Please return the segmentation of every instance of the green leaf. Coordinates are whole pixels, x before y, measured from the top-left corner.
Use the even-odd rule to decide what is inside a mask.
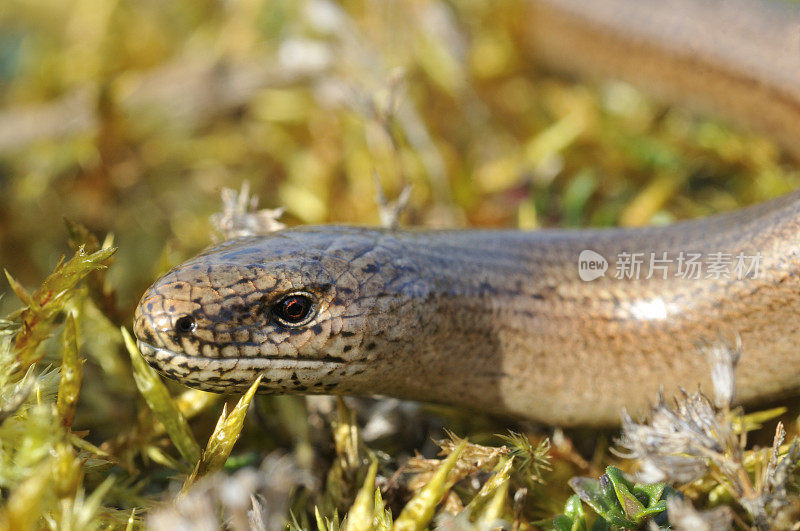
[[[448,489],[452,486],[448,480],[449,473],[455,466],[467,442],[465,438],[459,445],[440,465],[428,483],[414,495],[401,512],[395,523],[395,531],[422,531],[434,517],[435,509]]]
[[[573,478],[569,483],[580,499],[586,503],[608,524],[615,527],[638,527],[647,519],[660,513],[666,509],[666,501],[661,499],[666,491],[666,487],[664,483],[646,484],[635,484],[629,480],[621,470],[613,466],[609,466],[599,481],[591,478]],[[561,525],[565,525],[566,520],[560,519]]]
[[[373,524],[375,505],[373,494],[375,490],[375,481],[378,463],[374,459],[369,468],[363,485],[359,491],[354,502],[349,511],[347,517],[347,531],[368,531],[373,529]]]
[[[393,521],[390,509],[386,508],[379,488],[376,488],[374,496],[375,501],[374,514],[374,526],[377,531],[392,531],[393,527]]]
[[[20,363],[19,370],[24,371],[42,357],[35,352],[42,341],[48,337],[52,329],[53,320],[61,311],[72,294],[72,291],[82,279],[94,270],[106,267],[103,263],[115,252],[117,248],[107,248],[88,254],[80,246],[72,258],[65,262],[63,256],[53,271],[32,295],[26,291],[6,272],[7,277],[14,291],[27,306],[20,314],[21,328],[15,339],[16,356]]]
[[[340,531],[340,525],[338,513],[335,509],[332,519],[325,517],[323,518],[317,505],[314,509],[316,523],[318,531]],[[301,529],[298,525],[296,529]]]
[[[510,477],[510,473],[514,463],[514,457],[508,459],[501,458],[496,471],[490,479],[485,482],[478,493],[470,502],[466,508],[471,514],[476,515],[481,514],[481,510],[488,502],[492,501],[501,489],[507,492],[508,481]],[[490,518],[497,518],[500,516],[493,516]],[[486,511],[491,512],[488,508]]]
[[[201,478],[212,473],[222,469],[240,435],[249,406],[259,386],[262,377],[260,374],[247,391],[240,399],[228,415],[227,410],[227,404],[225,405],[214,430],[208,441],[207,445],[191,474],[187,478],[182,489],[182,493],[186,492],[191,485]]]
[[[70,313],[67,317],[64,329],[62,343],[63,355],[57,401],[57,410],[62,426],[70,427],[74,420],[83,377],[82,366],[84,361],[79,358],[76,327],[74,316]]]
[[[568,499],[565,505],[564,514],[555,517],[553,523],[556,530],[561,531],[586,531],[586,525],[585,514],[579,497],[576,493]]]
[[[158,420],[162,423],[167,434],[183,458],[191,463],[198,463],[201,455],[200,447],[189,427],[188,422],[180,411],[160,377],[144,360],[129,332],[123,327],[121,331],[125,345],[131,358],[135,383]]]
[[[631,491],[634,485],[628,481],[621,470],[610,465],[606,470],[606,475],[610,480],[615,492],[618,501],[627,517],[637,520],[646,507],[639,501]]]
[[[580,477],[572,478],[569,482],[570,487],[573,489],[583,502],[590,506],[597,514],[613,526],[624,527],[634,527],[636,522],[626,517],[617,499],[615,491],[607,475],[603,475],[600,480],[590,478]]]
[[[487,527],[496,525],[496,522],[502,518],[504,510],[506,506],[509,482],[507,477],[504,481],[501,480],[499,485],[492,492],[492,496],[484,510],[479,516],[476,523],[485,523]]]

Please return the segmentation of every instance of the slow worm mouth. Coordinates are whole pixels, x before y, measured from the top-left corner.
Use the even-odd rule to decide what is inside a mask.
[[[256,370],[283,369],[313,369],[343,365],[347,362],[340,358],[329,355],[314,359],[283,356],[233,357],[213,357],[190,355],[182,352],[174,351],[137,340],[139,351],[148,363],[158,368],[171,365],[191,366],[195,368],[210,369],[213,365],[218,365],[222,371],[235,368]]]

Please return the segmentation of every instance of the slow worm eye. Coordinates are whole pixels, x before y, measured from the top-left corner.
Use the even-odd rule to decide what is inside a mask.
[[[183,334],[190,333],[196,328],[196,324],[194,318],[190,315],[186,315],[177,319],[175,323],[175,328],[178,332]]]
[[[298,326],[308,321],[313,315],[313,302],[310,296],[303,294],[290,294],[279,300],[273,307],[273,314],[277,317],[278,321],[287,326]]]

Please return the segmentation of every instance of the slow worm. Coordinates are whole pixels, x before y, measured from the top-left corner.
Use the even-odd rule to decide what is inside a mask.
[[[642,229],[516,231],[512,230],[389,230],[340,226],[288,228],[271,235],[228,241],[171,270],[145,293],[136,312],[135,331],[143,356],[160,372],[189,386],[221,392],[242,391],[261,373],[263,392],[375,394],[451,404],[559,425],[601,425],[617,423],[622,407],[640,412],[660,389],[710,387],[708,363],[698,344],[739,333],[744,351],[738,370],[738,399],[746,404],[800,391],[800,194],[794,193],[760,205],[704,219]],[[602,0],[538,0],[530,3],[530,45],[542,63],[574,74],[617,77],[645,86],[664,98],[723,115],[774,137],[790,154],[800,154],[800,6],[773,0]]]

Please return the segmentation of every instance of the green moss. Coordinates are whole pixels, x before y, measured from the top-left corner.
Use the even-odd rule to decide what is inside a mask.
[[[374,438],[355,414],[370,409],[293,397],[251,397],[240,403],[161,381],[139,356],[127,332],[138,297],[157,276],[209,244],[209,215],[219,210],[219,190],[249,180],[264,207],[286,207],[285,222],[378,223],[373,175],[377,174],[390,199],[411,182],[410,205],[403,222],[423,225],[512,227],[637,225],[697,217],[774,197],[798,185],[800,174],[770,141],[657,103],[623,83],[583,84],[538,71],[529,58],[525,1],[396,3],[200,2],[10,0],[0,14],[0,68],[0,263],[8,272],[9,292],[0,302],[0,372],[0,528],[139,528],[150,513],[202,514],[180,506],[197,498],[213,508],[215,523],[240,518],[242,510],[203,490],[263,461],[271,482],[256,488],[259,499],[300,528],[339,529],[343,522],[358,528],[422,527],[440,522],[485,527],[500,519],[524,529],[562,513],[570,530],[591,524],[595,513],[571,498],[571,477],[600,478],[609,465],[632,471],[636,464],[608,454],[609,433],[557,432],[550,438],[533,431],[505,436],[506,421],[429,405],[414,414],[396,407],[397,419]],[[743,520],[749,517],[718,478],[708,477],[680,487],[698,508],[730,504]],[[750,431],[750,440],[768,444],[776,414],[790,420],[798,411],[790,407],[741,418],[736,429]],[[755,485],[770,459],[748,447],[743,459]],[[264,86],[248,93],[248,82],[202,85],[232,71],[238,80],[263,80]],[[444,459],[436,459],[431,439],[441,440]],[[638,508],[621,519],[645,514]]]

